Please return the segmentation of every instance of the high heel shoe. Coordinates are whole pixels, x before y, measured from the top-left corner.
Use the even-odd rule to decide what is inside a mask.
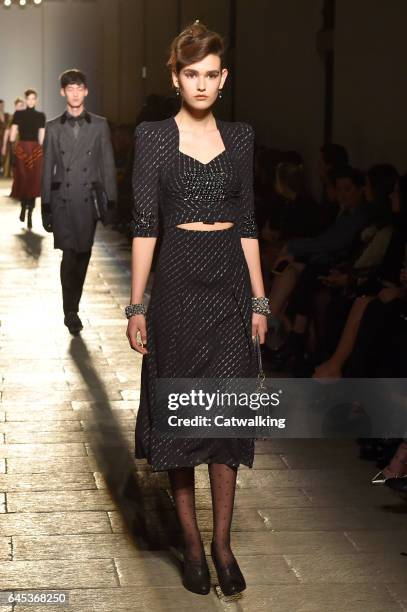
[[[211,554],[217,573],[220,588],[225,596],[230,596],[241,592],[246,589],[246,583],[243,575],[234,556],[232,562],[226,565],[221,564],[216,554],[214,543],[212,541],[211,546]]]
[[[183,577],[182,584],[188,590],[194,593],[204,595],[208,594],[211,586],[210,575],[203,546],[202,544],[201,561],[196,561],[188,560],[184,552]]]
[[[389,477],[386,477],[383,471],[381,471],[378,473],[372,478],[371,483],[375,485],[381,485],[385,484],[385,483],[388,478]]]

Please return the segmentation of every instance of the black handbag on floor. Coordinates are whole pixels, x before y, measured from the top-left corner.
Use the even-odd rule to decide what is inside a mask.
[[[114,207],[113,203],[109,201],[107,194],[102,183],[98,182],[93,182],[91,190],[91,195],[94,211],[95,219],[101,221],[104,226],[111,222],[112,211]]]

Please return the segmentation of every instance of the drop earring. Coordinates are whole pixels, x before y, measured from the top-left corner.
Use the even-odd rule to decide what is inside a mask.
[[[175,88],[176,94],[176,96],[179,97],[180,95],[180,88],[178,87]]]
[[[223,93],[222,89],[219,89],[218,92],[218,98],[221,99],[222,99]]]

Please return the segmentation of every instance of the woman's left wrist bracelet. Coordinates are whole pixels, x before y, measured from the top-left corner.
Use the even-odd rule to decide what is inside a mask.
[[[252,309],[254,313],[266,315],[271,315],[271,311],[269,305],[269,299],[266,297],[252,297]]]
[[[124,311],[127,318],[128,319],[129,319],[133,316],[138,314],[142,314],[145,315],[146,313],[146,309],[144,305],[145,304],[140,303],[138,304],[131,304],[125,307],[125,311]]]

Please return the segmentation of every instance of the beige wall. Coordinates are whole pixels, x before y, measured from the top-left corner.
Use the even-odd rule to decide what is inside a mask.
[[[407,12],[407,0],[393,0],[386,2],[379,0],[338,0],[337,5],[337,23],[335,41],[336,56],[335,71],[335,109],[334,138],[348,147],[354,164],[364,168],[376,162],[389,161],[396,164],[400,171],[407,171],[407,157],[406,153],[407,131],[406,111],[407,107],[407,82],[406,77],[407,39],[406,34]]]
[[[24,8],[15,5],[8,9],[0,4],[0,55],[1,59],[0,80],[0,96],[6,100],[8,109],[12,111],[12,101],[29,87],[34,87],[40,93],[39,108],[44,110],[49,118],[58,114],[64,107],[64,103],[59,94],[58,76],[64,70],[71,67],[80,67],[89,75],[90,89],[89,106],[97,112],[101,112],[102,104],[100,71],[102,66],[102,42],[100,34],[102,24],[97,0],[89,0],[85,3],[72,2],[71,0],[48,0],[39,7],[29,4]]]
[[[15,6],[10,10],[0,6],[0,56],[1,60],[0,77],[0,98],[4,99],[8,110],[12,110],[12,101],[18,96],[22,96],[25,89],[32,86],[37,90],[41,98],[41,106],[43,103],[43,70],[41,58],[42,54],[42,37],[37,34],[42,31],[42,22],[43,14],[42,10],[30,5],[24,11]],[[26,52],[20,41],[28,36],[29,42],[29,53]]]
[[[319,148],[323,138],[323,96],[324,70],[322,60],[316,51],[315,36],[321,25],[321,15],[322,1],[310,0],[303,2],[296,0],[250,0],[238,0],[237,58],[236,62],[237,78],[236,105],[237,117],[251,122],[255,128],[258,141],[278,149],[298,151],[306,160],[310,171],[315,169]]]

